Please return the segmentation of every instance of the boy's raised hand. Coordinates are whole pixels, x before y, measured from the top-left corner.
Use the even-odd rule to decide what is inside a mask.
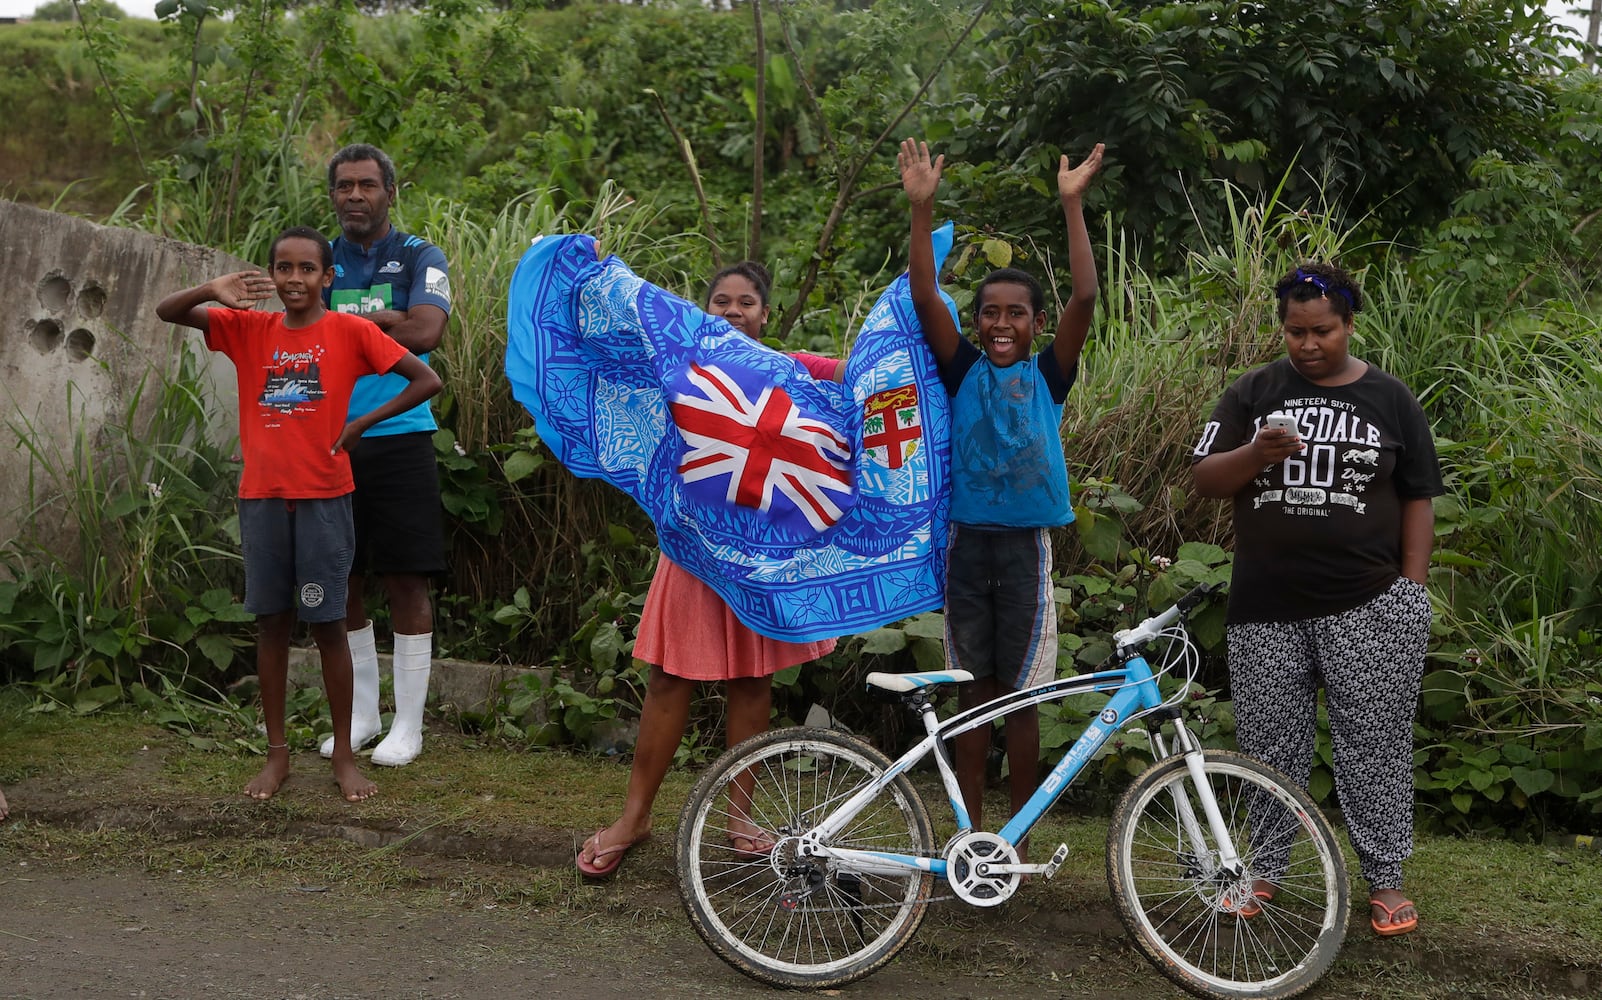
[[[236,309],[248,309],[272,297],[277,292],[271,277],[257,270],[247,270],[218,277],[211,282],[212,299],[225,307]]]
[[[898,160],[904,190],[912,204],[925,204],[931,202],[938,188],[944,159],[943,154],[931,161],[926,143],[912,138],[902,140]]]
[[[1065,154],[1061,156],[1058,173],[1059,196],[1065,200],[1081,198],[1101,166],[1104,150],[1104,144],[1098,143],[1084,160],[1076,167],[1070,167],[1069,157]]]

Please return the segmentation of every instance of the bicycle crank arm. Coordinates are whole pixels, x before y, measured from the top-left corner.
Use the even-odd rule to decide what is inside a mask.
[[[1065,843],[1058,845],[1049,862],[1042,864],[988,864],[983,867],[986,874],[1039,874],[1050,880],[1068,857],[1068,848]]]

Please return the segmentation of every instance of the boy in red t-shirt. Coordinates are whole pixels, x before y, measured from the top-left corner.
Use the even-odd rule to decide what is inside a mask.
[[[270,252],[271,276],[243,270],[167,296],[155,308],[161,319],[204,331],[208,348],[228,355],[237,369],[241,450],[244,462],[239,494],[240,528],[246,576],[245,608],[258,618],[257,663],[268,742],[267,763],[244,790],[251,799],[269,799],[287,778],[290,760],[284,719],[289,639],[297,616],[308,623],[319,652],[335,737],[332,767],[344,799],[360,802],[377,789],[358,769],[349,740],[353,671],[344,626],[345,590],[354,548],[349,451],[368,427],[433,397],[442,386],[437,374],[366,319],[326,310],[321,292],[334,278],[331,244],[315,229],[297,226],[278,235]],[[359,376],[392,371],[410,380],[407,388],[389,403],[345,423],[352,386]],[[276,292],[285,309],[280,314],[250,308]]]

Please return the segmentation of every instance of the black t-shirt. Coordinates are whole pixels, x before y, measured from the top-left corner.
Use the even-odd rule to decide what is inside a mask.
[[[1253,439],[1266,416],[1278,410],[1296,418],[1305,449],[1301,455],[1267,467],[1233,499],[1236,547],[1228,612],[1228,622],[1295,621],[1335,614],[1360,606],[1388,588],[1401,573],[1401,500],[1432,497],[1445,491],[1427,418],[1403,382],[1371,365],[1359,379],[1344,386],[1321,386],[1304,379],[1286,358],[1244,373],[1223,393],[1194,451],[1194,461],[1233,450]]]

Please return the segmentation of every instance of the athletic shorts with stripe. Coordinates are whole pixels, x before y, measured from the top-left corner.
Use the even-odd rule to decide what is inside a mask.
[[[970,671],[977,678],[993,676],[1017,690],[1054,679],[1058,644],[1049,528],[985,528],[952,524],[948,549],[945,621],[947,666]]]

